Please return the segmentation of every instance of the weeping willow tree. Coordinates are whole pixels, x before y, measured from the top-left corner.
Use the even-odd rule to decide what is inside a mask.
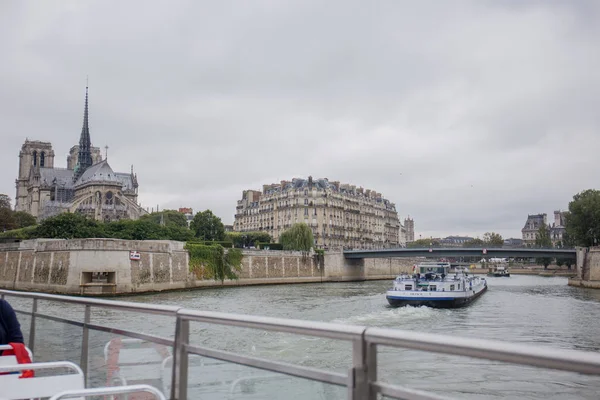
[[[229,249],[226,252],[223,247],[219,245],[208,245],[188,243],[185,247],[189,254],[190,270],[194,272],[198,279],[210,279],[219,280],[223,283],[225,279],[233,280],[238,279],[238,274],[241,270],[242,252],[238,249]]]
[[[279,238],[279,242],[283,247],[284,250],[288,250],[301,251],[307,253],[314,247],[314,238],[311,230],[307,224],[303,223],[296,223],[290,228],[282,233]]]

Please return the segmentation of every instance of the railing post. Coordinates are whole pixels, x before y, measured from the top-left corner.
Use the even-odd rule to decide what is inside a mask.
[[[348,400],[352,400],[367,399],[369,390],[368,371],[368,366],[366,356],[366,344],[363,331],[359,338],[354,339],[352,342],[352,366],[349,371],[349,377],[347,386],[348,394]]]
[[[85,308],[83,329],[82,336],[82,341],[81,354],[80,367],[84,373],[85,387],[87,387],[88,375],[88,358],[89,336],[89,331],[88,324],[90,323],[91,311],[91,306],[86,304]]]
[[[171,399],[176,400],[187,400],[188,372],[188,357],[187,346],[189,343],[189,321],[177,316],[175,337],[172,372],[171,387]]]
[[[35,315],[37,312],[37,299],[35,298],[33,299],[32,308],[30,325],[29,340],[29,346],[28,346],[31,351],[31,352],[35,354],[34,350],[35,340],[36,317]]]
[[[365,347],[366,355],[365,354],[367,369],[367,395],[366,399],[371,400],[377,400],[377,393],[375,393],[369,383],[377,381],[377,345],[372,343],[366,343]]]

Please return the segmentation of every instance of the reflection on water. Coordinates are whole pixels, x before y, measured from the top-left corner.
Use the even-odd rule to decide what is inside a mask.
[[[488,278],[489,291],[469,307],[449,310],[420,307],[389,308],[384,294],[392,282],[380,281],[271,286],[201,290],[127,297],[119,300],[176,305],[204,310],[323,321],[499,340],[559,348],[598,351],[600,346],[600,291],[568,287],[566,278],[517,275],[509,278]],[[459,398],[580,399],[596,398],[600,388],[600,380],[595,377],[509,365],[472,359],[383,347],[379,351],[379,376],[387,381]],[[351,357],[350,343],[286,334],[193,323],[191,327],[191,336],[194,344],[270,359],[347,373]],[[202,384],[201,377],[225,375],[230,369],[232,382],[239,378],[240,368],[222,367],[190,376],[190,387],[205,398],[306,398],[343,398],[345,390],[296,379],[275,379],[270,386],[261,381],[236,386],[235,393],[209,388],[209,384]],[[37,360],[52,359],[54,353],[78,363],[81,328],[60,326],[56,323],[44,321],[38,324],[36,355]],[[108,310],[98,310],[93,313],[93,322],[106,323],[123,328],[170,337],[174,334],[173,320],[167,317],[145,316]],[[95,367],[90,373],[95,384],[103,383],[103,347],[114,335],[96,332],[89,337]],[[82,308],[42,302],[45,313],[80,318],[83,314]],[[249,375],[263,376],[267,372],[254,370]]]

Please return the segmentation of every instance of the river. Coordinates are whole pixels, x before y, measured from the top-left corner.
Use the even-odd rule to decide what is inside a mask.
[[[175,305],[196,309],[372,326],[466,337],[491,339],[556,348],[600,351],[600,291],[568,287],[566,278],[514,275],[509,278],[488,278],[489,290],[473,304],[461,309],[391,308],[386,305],[385,292],[392,282],[381,281],[286,285],[212,289],[134,296],[119,299],[128,301]],[[383,347],[379,351],[379,376],[386,381],[457,398],[480,399],[597,399],[600,395],[600,378],[570,373],[518,366],[459,357]],[[191,327],[192,343],[238,353],[332,370],[345,373],[350,365],[351,349],[349,343],[322,339],[228,327],[211,327],[195,322]],[[296,398],[345,399],[344,389],[336,387],[283,376],[273,380],[271,373],[219,363],[212,365],[201,359],[192,360],[190,376],[190,398]],[[36,337],[36,356],[38,360],[62,358],[78,362],[81,329],[47,321],[39,321]],[[166,317],[141,317],[134,314],[101,310],[94,312],[92,321],[164,336],[173,336],[173,320]],[[114,336],[94,331],[91,335],[90,375],[93,382],[100,385],[105,379],[103,345]],[[80,308],[42,302],[39,310],[56,315],[81,316]],[[231,386],[233,380],[242,376],[253,376],[250,381]],[[27,318],[21,316],[26,332]],[[17,305],[26,305],[16,299]]]

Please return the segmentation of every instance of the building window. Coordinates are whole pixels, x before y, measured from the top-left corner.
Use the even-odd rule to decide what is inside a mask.
[[[45,153],[43,152],[41,152],[40,159],[40,167],[44,167],[45,165]]]
[[[33,166],[37,166],[37,151],[33,151]]]

